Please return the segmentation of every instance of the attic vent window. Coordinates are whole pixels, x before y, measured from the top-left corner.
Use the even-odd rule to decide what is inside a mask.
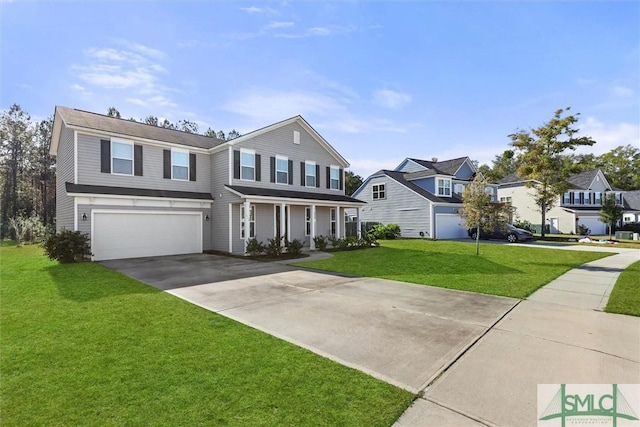
[[[298,131],[294,131],[293,134],[293,143],[299,145],[300,143],[300,132]]]

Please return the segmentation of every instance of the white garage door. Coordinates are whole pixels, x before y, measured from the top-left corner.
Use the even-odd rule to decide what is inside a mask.
[[[606,225],[597,218],[595,217],[579,217],[578,223],[583,225],[590,229],[590,235],[606,235]]]
[[[91,240],[93,260],[103,260],[194,253],[202,253],[202,218],[199,212],[166,212],[144,211],[93,211],[92,218],[92,236]]]
[[[435,239],[456,239],[468,237],[467,231],[464,227],[464,221],[459,215],[451,214],[436,214],[436,222]]]

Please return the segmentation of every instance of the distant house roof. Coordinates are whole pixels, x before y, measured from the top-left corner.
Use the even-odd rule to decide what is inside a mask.
[[[580,190],[588,190],[599,171],[599,169],[587,171],[572,175],[567,181],[572,184],[573,188]]]
[[[364,205],[365,202],[346,195],[338,194],[315,193],[311,192],[287,190],[268,188],[263,188],[232,185],[226,185],[224,186],[238,194],[246,196],[271,197],[290,199],[315,200],[319,201],[338,202],[358,204]]]
[[[449,198],[438,197],[421,187],[406,179],[407,174],[400,172],[388,170],[381,170],[371,176],[380,175],[386,175],[395,181],[425,198],[431,201],[441,203],[457,203],[462,204],[462,199],[454,194]]]
[[[100,114],[70,108],[61,106],[56,106],[56,112],[67,126],[96,130],[121,135],[126,138],[127,136],[165,142],[204,149],[209,149],[225,143],[225,141],[215,138],[156,126],[124,119],[120,119]],[[57,148],[56,138],[60,136],[54,134],[52,142],[52,151]]]
[[[118,195],[146,197],[163,198],[174,198],[200,200],[213,200],[213,196],[209,193],[191,192],[182,191],[162,190],[122,187],[90,185],[74,184],[70,182],[65,183],[67,193],[89,194]]]
[[[506,184],[520,183],[521,182],[531,181],[531,179],[523,178],[519,177],[516,173],[512,173],[498,180],[497,183],[501,185]]]
[[[624,203],[624,207],[626,211],[640,211],[640,189],[635,191],[630,191],[624,192],[623,197]]]
[[[439,162],[435,161],[430,161],[412,158],[408,159],[424,167],[429,169],[434,170],[439,174],[448,175],[453,175],[468,158],[467,156],[463,157],[447,160]]]

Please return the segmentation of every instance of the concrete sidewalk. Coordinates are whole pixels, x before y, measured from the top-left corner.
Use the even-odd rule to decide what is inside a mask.
[[[555,249],[616,252],[616,255],[591,262],[570,271],[539,290],[526,301],[522,301],[440,376],[424,389],[423,393],[395,424],[395,426],[537,426],[538,422],[537,384],[640,384],[640,318],[594,311],[603,308],[610,292],[620,272],[633,262],[640,260],[640,251],[631,249],[570,246],[566,245]],[[524,246],[540,247],[539,243]]]

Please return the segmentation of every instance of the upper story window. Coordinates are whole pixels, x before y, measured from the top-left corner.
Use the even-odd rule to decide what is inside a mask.
[[[378,184],[372,186],[372,197],[374,200],[379,199],[385,199],[386,197],[385,184]]]
[[[563,196],[563,203],[566,204],[570,204],[571,196],[570,197],[570,192],[565,192]]]
[[[451,196],[451,181],[450,179],[442,178],[438,178],[437,181],[437,187],[438,195],[441,196]]]
[[[189,180],[189,155],[188,151],[173,149],[171,150],[172,172],[172,179],[177,180]]]
[[[112,173],[116,174],[133,175],[133,143],[131,142],[117,141],[113,140],[111,141]]]
[[[584,191],[586,192],[583,192],[583,203],[587,205],[591,204],[591,201],[592,193],[588,191]]]
[[[463,184],[458,183],[454,185],[454,193],[458,195],[462,195],[465,187],[464,184]]]
[[[255,181],[255,151],[251,150],[241,149],[240,152],[240,177],[242,180],[246,180]]]
[[[602,193],[600,192],[595,192],[594,195],[594,203],[597,205],[601,205],[602,203]]]
[[[276,156],[276,182],[282,184],[289,184],[289,166],[287,157],[280,156]]]
[[[512,197],[508,196],[504,197],[500,197],[500,201],[501,203],[512,204]]]
[[[622,193],[615,193],[616,200],[616,204],[619,205],[623,205],[623,200]]]
[[[315,162],[306,161],[305,164],[305,186],[310,187],[316,187],[316,182],[317,178],[316,173],[316,166]]]
[[[330,169],[330,188],[335,190],[339,190],[340,184],[340,170],[339,168],[335,166],[331,166]]]

